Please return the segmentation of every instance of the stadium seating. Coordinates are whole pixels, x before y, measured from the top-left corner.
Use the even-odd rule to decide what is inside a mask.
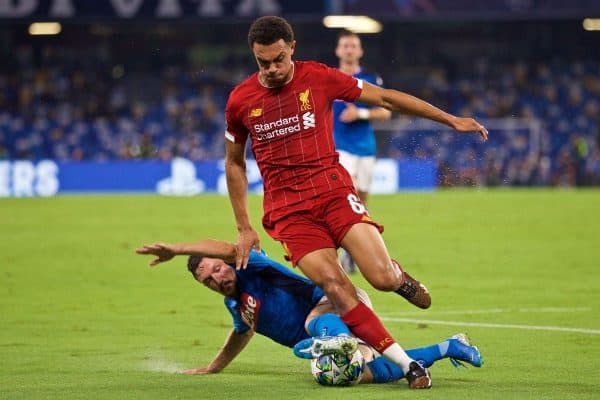
[[[34,66],[30,49],[20,47],[14,61],[19,67],[0,71],[0,159],[100,160],[154,158],[169,160],[176,156],[197,160],[220,158],[223,154],[223,111],[228,93],[234,85],[252,71],[254,67],[234,62],[223,68],[198,69],[186,64],[162,65],[149,71],[129,74],[98,58],[95,62],[69,64],[52,56],[58,49],[49,46],[43,53],[45,58],[41,66]],[[469,138],[429,130],[392,133],[379,143],[379,155],[394,158],[415,158],[436,159],[439,164],[440,186],[467,185],[555,185],[566,186],[600,184],[599,118],[600,114],[600,63],[581,60],[494,64],[483,57],[469,69],[460,69],[450,75],[446,69],[437,66],[414,68],[409,75],[412,86],[382,66],[382,73],[389,86],[413,89],[412,93],[457,114],[485,119],[512,118],[539,123],[540,133],[532,152],[531,133],[522,129],[491,131],[490,141],[484,146]]]

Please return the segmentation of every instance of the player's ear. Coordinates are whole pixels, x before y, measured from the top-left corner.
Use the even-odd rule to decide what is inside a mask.
[[[335,54],[337,58],[341,58],[341,49],[339,45],[340,44],[338,44],[335,49]]]
[[[296,44],[296,41],[294,40],[289,44],[290,50],[290,55],[291,57],[294,53],[295,48]]]

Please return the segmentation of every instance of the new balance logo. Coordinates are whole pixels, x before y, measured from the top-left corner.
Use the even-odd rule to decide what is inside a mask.
[[[307,112],[302,115],[303,123],[303,129],[315,128],[315,117],[314,113],[310,112]]]

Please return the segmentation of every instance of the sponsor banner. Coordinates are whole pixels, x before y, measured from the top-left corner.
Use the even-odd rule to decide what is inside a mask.
[[[223,160],[203,161],[193,162],[183,158],[176,158],[170,162],[156,161],[71,162],[58,162],[51,160],[43,160],[36,162],[26,160],[0,161],[0,197],[45,197],[63,194],[98,193],[154,193],[173,196],[189,196],[204,193],[227,193],[226,179]],[[432,190],[436,187],[437,165],[434,161],[379,159],[376,165],[371,193],[388,194],[403,190]],[[247,173],[250,193],[262,193],[263,188],[261,175],[254,160],[247,160]]]
[[[600,12],[600,0],[484,0],[347,0],[331,0],[329,12],[333,14],[363,15],[392,19],[426,18],[430,19],[459,18],[474,18],[478,19],[497,18],[551,18],[595,17],[595,13]]]
[[[600,1],[594,0],[403,0],[212,0],[0,0],[0,19],[99,19],[131,19],[226,18],[234,17],[251,18],[261,15],[280,15],[318,18],[328,14],[367,15],[390,19],[421,18],[436,19],[455,18],[492,18],[521,17],[534,18],[555,17],[559,18],[594,17],[600,10]]]
[[[109,18],[120,19],[143,18],[170,18],[253,17],[261,15],[304,15],[308,14],[323,15],[325,8],[324,0],[305,0],[301,1],[287,0],[93,0],[0,0],[0,18],[18,19],[45,18],[59,19],[78,18]]]
[[[398,183],[397,187],[402,190],[433,190],[437,185],[437,162],[432,160],[400,160],[398,163]]]

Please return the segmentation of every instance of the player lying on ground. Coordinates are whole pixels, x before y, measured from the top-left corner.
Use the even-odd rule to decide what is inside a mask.
[[[225,296],[224,304],[233,317],[233,327],[223,346],[208,366],[186,370],[185,374],[204,374],[221,372],[245,347],[255,331],[287,347],[293,347],[298,343],[295,353],[302,358],[308,358],[318,355],[311,352],[315,347],[312,337],[350,335],[350,331],[338,316],[320,288],[313,283],[266,256],[263,252],[252,251],[246,269],[235,270],[236,246],[232,243],[215,240],[202,240],[197,242],[172,244],[157,243],[137,248],[136,253],[157,256],[150,262],[151,266],[167,261],[178,255],[189,255],[188,268],[198,282]],[[410,357],[428,366],[443,358],[466,362],[479,368],[482,362],[478,349],[468,343],[465,337],[460,336],[429,347],[408,350]],[[383,383],[397,380],[405,376],[403,370],[383,357],[378,357],[369,362],[363,382]],[[318,338],[317,343],[326,347],[340,345],[340,341]],[[362,300],[370,307],[370,302],[363,290],[357,290]]]

